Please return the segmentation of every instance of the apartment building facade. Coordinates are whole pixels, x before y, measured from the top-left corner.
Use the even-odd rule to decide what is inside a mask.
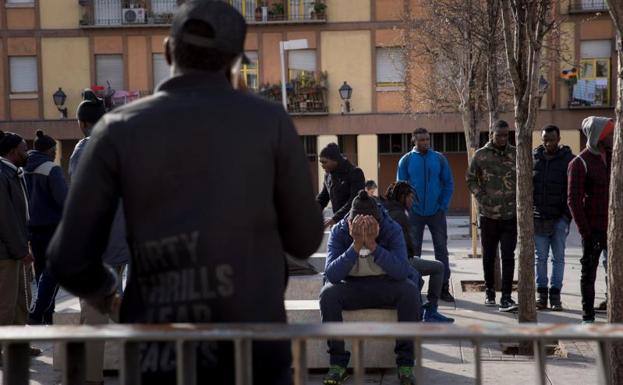
[[[249,22],[245,50],[252,63],[243,67],[242,72],[248,90],[281,102],[281,77],[280,42],[305,39],[307,48],[284,51],[284,60],[287,94],[286,103],[303,141],[313,175],[320,187],[323,174],[317,163],[317,152],[329,142],[338,142],[349,159],[360,166],[368,179],[378,180],[381,191],[394,179],[398,158],[410,149],[409,134],[416,127],[427,127],[432,133],[433,147],[448,157],[456,183],[456,190],[451,205],[453,211],[466,211],[469,206],[469,196],[464,181],[467,160],[460,116],[456,114],[405,114],[405,62],[402,42],[403,16],[408,12],[417,12],[423,0],[231,0]],[[108,96],[112,107],[152,93],[157,84],[170,75],[163,54],[163,42],[178,0],[0,0],[0,129],[16,132],[31,140],[38,128],[44,129],[60,141],[59,161],[64,164],[81,135],[74,114],[83,89],[91,87]],[[614,116],[616,59],[614,31],[604,0],[563,0],[556,4],[555,13],[564,19],[562,26],[565,54],[551,66],[546,76],[549,84],[537,125],[556,124],[563,130],[563,141],[577,152],[583,143],[579,128],[583,117],[590,115]],[[63,117],[52,97],[61,88],[68,117]],[[339,90],[345,82],[351,89],[349,112]],[[560,72],[572,68],[578,69],[578,80],[562,80]],[[237,143],[223,143],[234,151]],[[512,115],[507,113],[502,116],[512,122]],[[486,127],[483,123],[483,142],[486,138]],[[539,132],[535,132],[534,139],[538,144]]]

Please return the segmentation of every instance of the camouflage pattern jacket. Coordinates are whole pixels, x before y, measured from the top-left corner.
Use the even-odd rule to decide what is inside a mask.
[[[467,172],[466,179],[468,188],[478,201],[481,214],[488,218],[502,220],[513,219],[516,215],[516,148],[509,144],[502,151],[496,148],[489,142],[476,152]]]

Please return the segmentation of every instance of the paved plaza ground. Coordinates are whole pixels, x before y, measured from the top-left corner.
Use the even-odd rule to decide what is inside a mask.
[[[452,217],[449,221],[449,245],[452,274],[452,289],[456,299],[455,304],[441,303],[440,311],[455,318],[458,325],[479,322],[490,322],[498,324],[517,324],[517,314],[498,313],[497,308],[489,308],[482,305],[484,293],[478,292],[463,292],[460,281],[482,279],[481,259],[467,258],[471,248],[468,236],[468,220],[464,217]],[[474,359],[472,346],[464,340],[451,343],[433,343],[423,345],[424,384],[429,385],[461,385],[474,383]],[[595,358],[595,346],[591,343],[572,341],[561,341],[563,356],[550,356],[547,363],[548,385],[587,385],[596,383]],[[483,347],[483,362],[484,384],[499,385],[521,385],[536,384],[536,367],[531,357],[507,355],[503,353],[503,346],[498,343],[489,343]],[[538,321],[545,323],[581,323],[581,302],[579,282],[580,274],[580,239],[574,225],[568,240],[564,284],[562,299],[566,310],[562,312],[543,311],[538,313]],[[61,373],[52,369],[53,344],[37,345],[45,350],[43,355],[31,361],[31,384],[60,384]],[[394,370],[368,371],[366,384],[398,384]],[[61,291],[56,305],[59,311],[77,306],[77,299]],[[604,299],[605,284],[603,268],[600,267],[597,283],[597,303]],[[314,371],[310,373],[311,384],[321,384],[322,372]],[[424,258],[432,258],[432,244],[427,234],[426,239]],[[118,384],[118,379],[114,372],[104,380],[107,385]],[[597,322],[605,322],[605,314],[598,314]]]

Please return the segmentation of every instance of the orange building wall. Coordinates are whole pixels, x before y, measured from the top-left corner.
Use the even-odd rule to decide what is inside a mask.
[[[280,66],[279,43],[283,38],[283,34],[279,33],[266,33],[262,35],[261,69],[264,83],[268,82],[272,84],[280,82]]]
[[[35,38],[9,38],[7,41],[7,48],[9,56],[33,56],[37,54],[37,46]]]
[[[94,54],[123,54],[123,42],[121,36],[97,36],[93,38]]]
[[[402,91],[388,91],[378,92],[377,90],[376,97],[377,111],[381,113],[394,112],[404,112],[404,100]]]
[[[12,120],[30,120],[39,118],[39,103],[38,99],[28,99],[22,100],[19,99],[10,101],[11,117]]]
[[[128,39],[128,82],[128,89],[146,91],[150,89],[150,82],[151,66],[148,53],[148,38],[141,36],[130,36]]]
[[[158,35],[154,36],[151,36],[151,47],[152,53],[164,53],[164,39],[167,37],[164,35]]]
[[[404,0],[375,0],[375,6],[376,20],[380,21],[391,20],[400,20],[403,13],[404,5]]]
[[[258,34],[256,33],[247,33],[247,35],[245,41],[245,45],[244,47],[245,51],[257,51],[258,49]]]
[[[375,34],[375,45],[378,47],[393,47],[402,45],[404,40],[403,37],[403,31],[396,29],[384,29],[382,30],[377,30]]]
[[[36,25],[35,12],[35,7],[31,8],[6,8],[7,20],[7,29],[12,30],[30,30],[34,29]]]
[[[611,20],[608,18],[603,20],[593,20],[589,23],[585,22],[579,23],[580,29],[580,40],[603,39],[613,39],[614,35],[613,25]]]
[[[316,36],[315,32],[309,31],[298,31],[296,32],[288,32],[287,35],[287,40],[306,39],[308,40],[308,48],[311,49],[316,49],[317,47]]]

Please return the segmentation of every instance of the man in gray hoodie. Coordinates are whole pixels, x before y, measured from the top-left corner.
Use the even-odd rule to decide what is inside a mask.
[[[581,279],[581,289],[583,313],[583,323],[593,323],[595,318],[594,303],[596,273],[602,251],[606,251],[608,218],[608,206],[614,123],[611,118],[591,116],[583,120],[582,129],[587,138],[587,146],[568,166],[568,205],[582,238]]]

